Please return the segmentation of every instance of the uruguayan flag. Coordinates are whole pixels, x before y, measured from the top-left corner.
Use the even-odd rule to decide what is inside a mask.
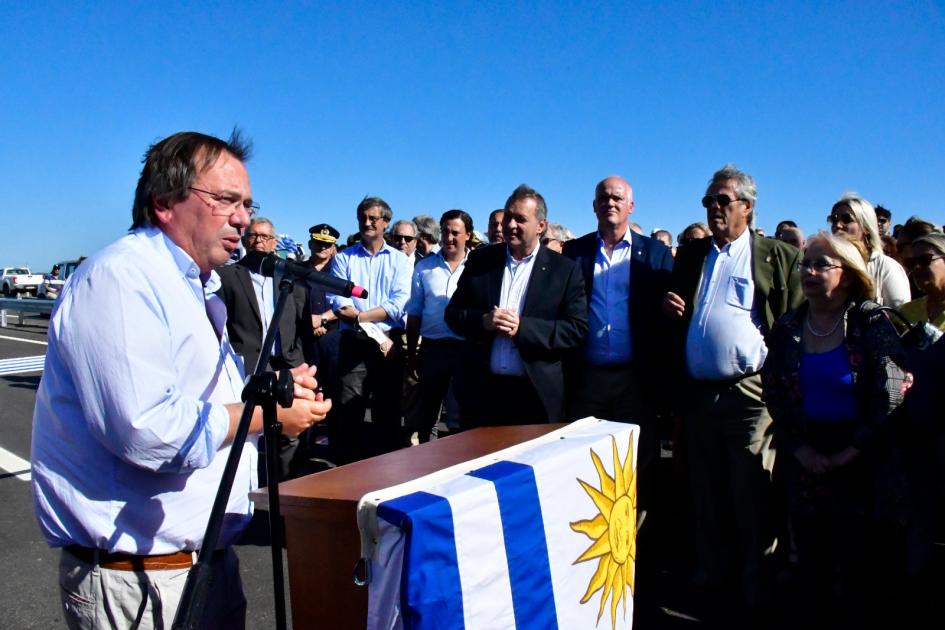
[[[636,449],[639,427],[588,418],[526,443],[404,484],[366,495],[360,502],[358,517],[370,582],[368,628],[551,629],[631,628],[633,611],[636,516]]]

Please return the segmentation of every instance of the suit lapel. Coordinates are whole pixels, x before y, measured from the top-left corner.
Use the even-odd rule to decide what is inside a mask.
[[[522,312],[518,315],[530,314],[535,305],[536,301],[540,300],[542,293],[541,287],[550,280],[548,273],[550,255],[546,247],[539,247],[538,251],[536,252],[532,270],[528,283]]]
[[[499,305],[501,297],[501,288],[505,266],[507,251],[506,245],[495,246],[495,260],[491,261],[487,288],[489,301],[490,303],[489,308]]]
[[[588,301],[590,303],[593,284],[594,272],[594,268],[598,251],[600,247],[597,238],[597,233],[595,232],[590,234],[585,247],[582,247],[582,251],[580,255],[580,261],[585,284]]]
[[[249,304],[252,311],[261,327],[262,323],[262,319],[252,280],[248,269],[245,266],[237,264],[236,275],[239,285],[246,295],[246,300]]]

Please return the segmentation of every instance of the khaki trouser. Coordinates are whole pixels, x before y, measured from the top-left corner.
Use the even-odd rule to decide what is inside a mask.
[[[112,628],[144,630],[170,628],[179,604],[189,569],[131,571],[107,569],[82,561],[63,548],[61,554],[59,572],[60,596],[66,623],[73,630],[98,630]],[[231,546],[220,558],[211,561],[211,580],[201,628],[242,629],[245,625],[246,602],[241,583],[238,559]]]

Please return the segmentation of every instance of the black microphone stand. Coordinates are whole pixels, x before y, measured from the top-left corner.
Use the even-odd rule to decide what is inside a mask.
[[[276,621],[276,629],[286,629],[286,619],[282,553],[283,544],[280,522],[278,442],[282,427],[277,417],[276,406],[291,407],[294,397],[294,384],[290,370],[282,370],[278,375],[266,369],[287,298],[293,289],[294,277],[288,268],[279,284],[280,292],[254,373],[243,390],[242,398],[245,403],[211,512],[198,559],[189,572],[172,627],[176,630],[197,630],[203,616],[210,579],[210,560],[218,542],[226,507],[256,405],[263,407],[266,475],[268,485],[269,513]]]

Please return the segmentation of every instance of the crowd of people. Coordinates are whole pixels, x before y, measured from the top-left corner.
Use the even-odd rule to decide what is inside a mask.
[[[701,201],[706,216],[677,234],[661,228],[646,236],[633,220],[633,188],[624,177],[607,176],[592,190],[597,229],[580,237],[550,220],[544,196],[523,183],[487,218],[484,236],[464,209],[394,221],[393,209],[381,197],[365,197],[353,211],[359,230],[346,240],[327,222],[311,226],[306,265],[368,289],[364,298],[330,294],[317,282],[296,281],[269,356],[260,357],[279,284],[245,262],[226,263],[241,242],[247,251],[270,253],[277,247],[274,222],[255,214],[242,142],[182,132],[151,146],[137,187],[132,233],[86,261],[58,301],[51,320],[46,370],[37,397],[33,436],[34,494],[38,519],[50,545],[62,548],[63,607],[72,627],[93,627],[95,619],[131,619],[172,612],[180,593],[171,586],[144,588],[174,569],[186,572],[201,542],[214,484],[232,441],[242,379],[257,363],[294,373],[297,401],[282,411],[281,479],[301,474],[314,453],[339,465],[479,426],[572,421],[587,416],[638,424],[638,526],[658,503],[661,438],[670,437],[691,491],[697,588],[732,594],[749,617],[770,607],[777,571],[794,562],[811,620],[835,614],[845,628],[868,623],[866,606],[932,584],[932,553],[945,486],[945,433],[932,400],[944,370],[917,368],[934,363],[945,342],[912,353],[884,307],[900,307],[905,318],[945,330],[945,237],[937,226],[914,217],[887,236],[891,213],[852,193],[842,196],[829,211],[829,231],[806,238],[794,221],[782,221],[772,238],[755,229],[757,190],[753,177],[729,164],[712,174]],[[229,589],[209,610],[219,624],[232,628],[245,606],[230,547],[252,514],[245,493],[259,482],[255,442],[245,448],[215,569]],[[120,586],[92,568],[131,575]]]

